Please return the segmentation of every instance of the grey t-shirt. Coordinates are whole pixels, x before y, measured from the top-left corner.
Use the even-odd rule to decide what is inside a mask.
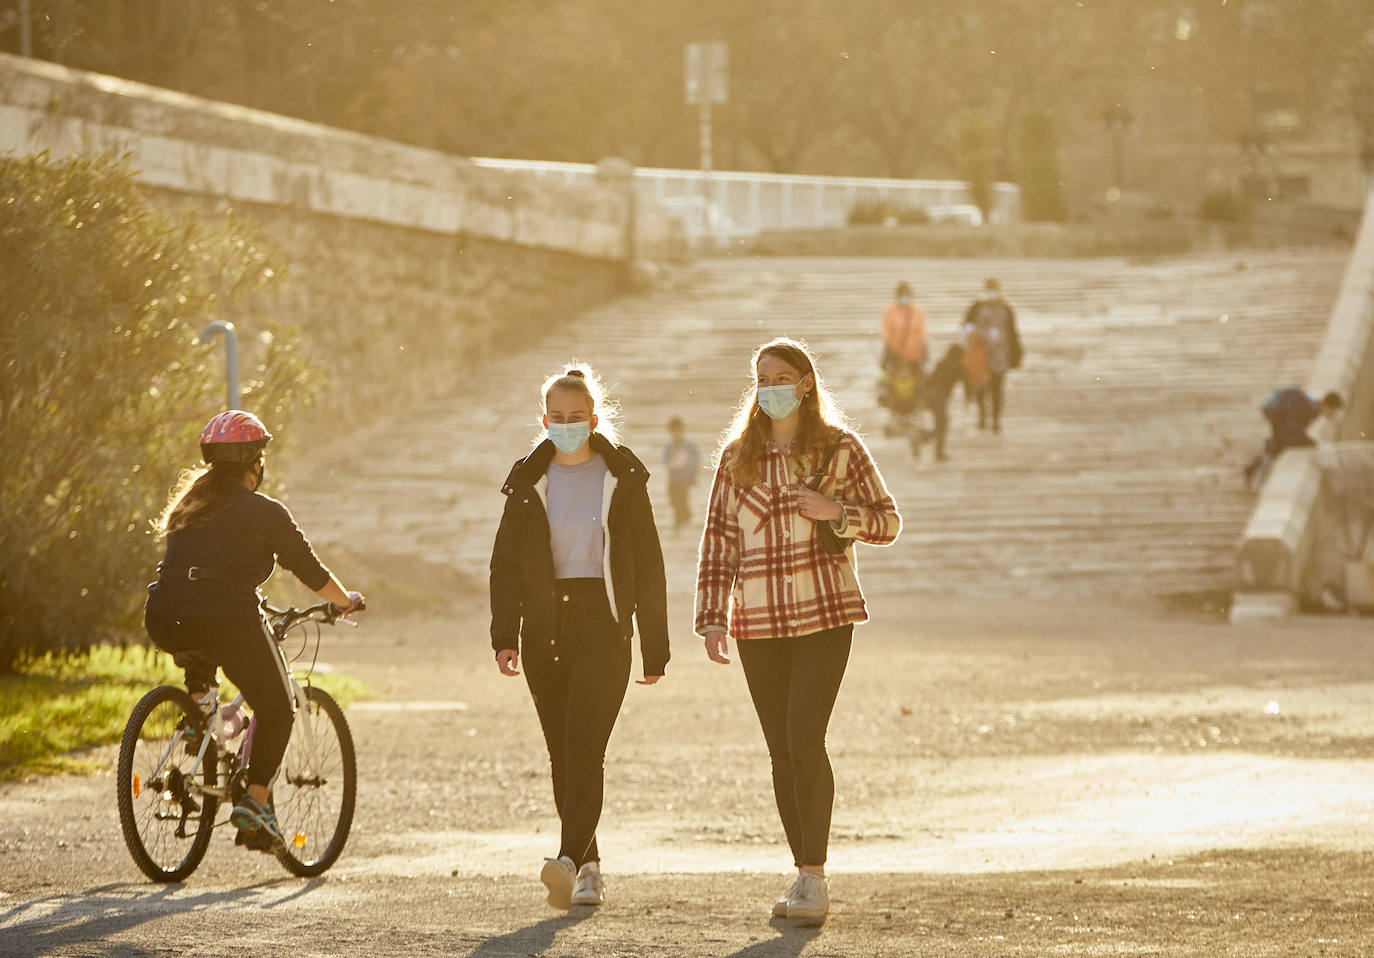
[[[550,462],[548,469],[547,510],[551,535],[551,544],[556,578],[603,578],[603,519],[602,514],[604,479],[608,470],[603,458],[598,454],[586,463],[570,466]]]

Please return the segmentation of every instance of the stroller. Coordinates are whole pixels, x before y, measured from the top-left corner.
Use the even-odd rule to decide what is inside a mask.
[[[924,372],[919,364],[906,361],[885,350],[882,360],[877,392],[878,404],[889,410],[890,416],[884,428],[884,435],[889,437],[900,436],[915,438],[921,433],[920,412],[922,406],[921,395]]]

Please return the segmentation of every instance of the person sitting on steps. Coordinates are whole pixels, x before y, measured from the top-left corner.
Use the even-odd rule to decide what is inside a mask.
[[[1329,391],[1319,400],[1295,385],[1275,390],[1266,400],[1261,409],[1271,428],[1271,435],[1266,439],[1260,452],[1242,471],[1247,488],[1254,486],[1257,480],[1262,483],[1280,454],[1287,448],[1315,446],[1315,442],[1306,431],[1320,417],[1333,418],[1344,408],[1344,400],[1337,391]]]

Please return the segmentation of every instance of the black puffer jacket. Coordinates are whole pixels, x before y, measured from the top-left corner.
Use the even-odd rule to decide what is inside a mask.
[[[491,630],[493,650],[521,648],[529,654],[543,654],[556,631],[555,578],[546,505],[537,484],[546,474],[556,448],[546,439],[525,458],[515,463],[501,490],[507,499],[493,549],[490,568]],[[614,483],[606,520],[613,609],[625,640],[634,634],[633,618],[638,618],[644,675],[662,675],[669,659],[664,562],[647,489],[648,471],[634,453],[594,432],[590,440],[594,452],[601,454],[608,468],[607,483]]]

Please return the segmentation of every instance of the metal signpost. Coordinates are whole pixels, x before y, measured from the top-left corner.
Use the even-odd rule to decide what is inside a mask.
[[[237,351],[234,325],[229,322],[216,320],[210,323],[202,333],[200,339],[200,343],[210,343],[216,333],[223,334],[226,344],[226,358],[227,392],[226,409],[230,410],[239,408],[239,393],[237,363]]]
[[[685,97],[687,105],[700,105],[700,139],[703,210],[703,234],[709,230],[710,220],[709,180],[712,167],[711,104],[727,102],[727,46],[725,42],[687,43],[685,50]]]

